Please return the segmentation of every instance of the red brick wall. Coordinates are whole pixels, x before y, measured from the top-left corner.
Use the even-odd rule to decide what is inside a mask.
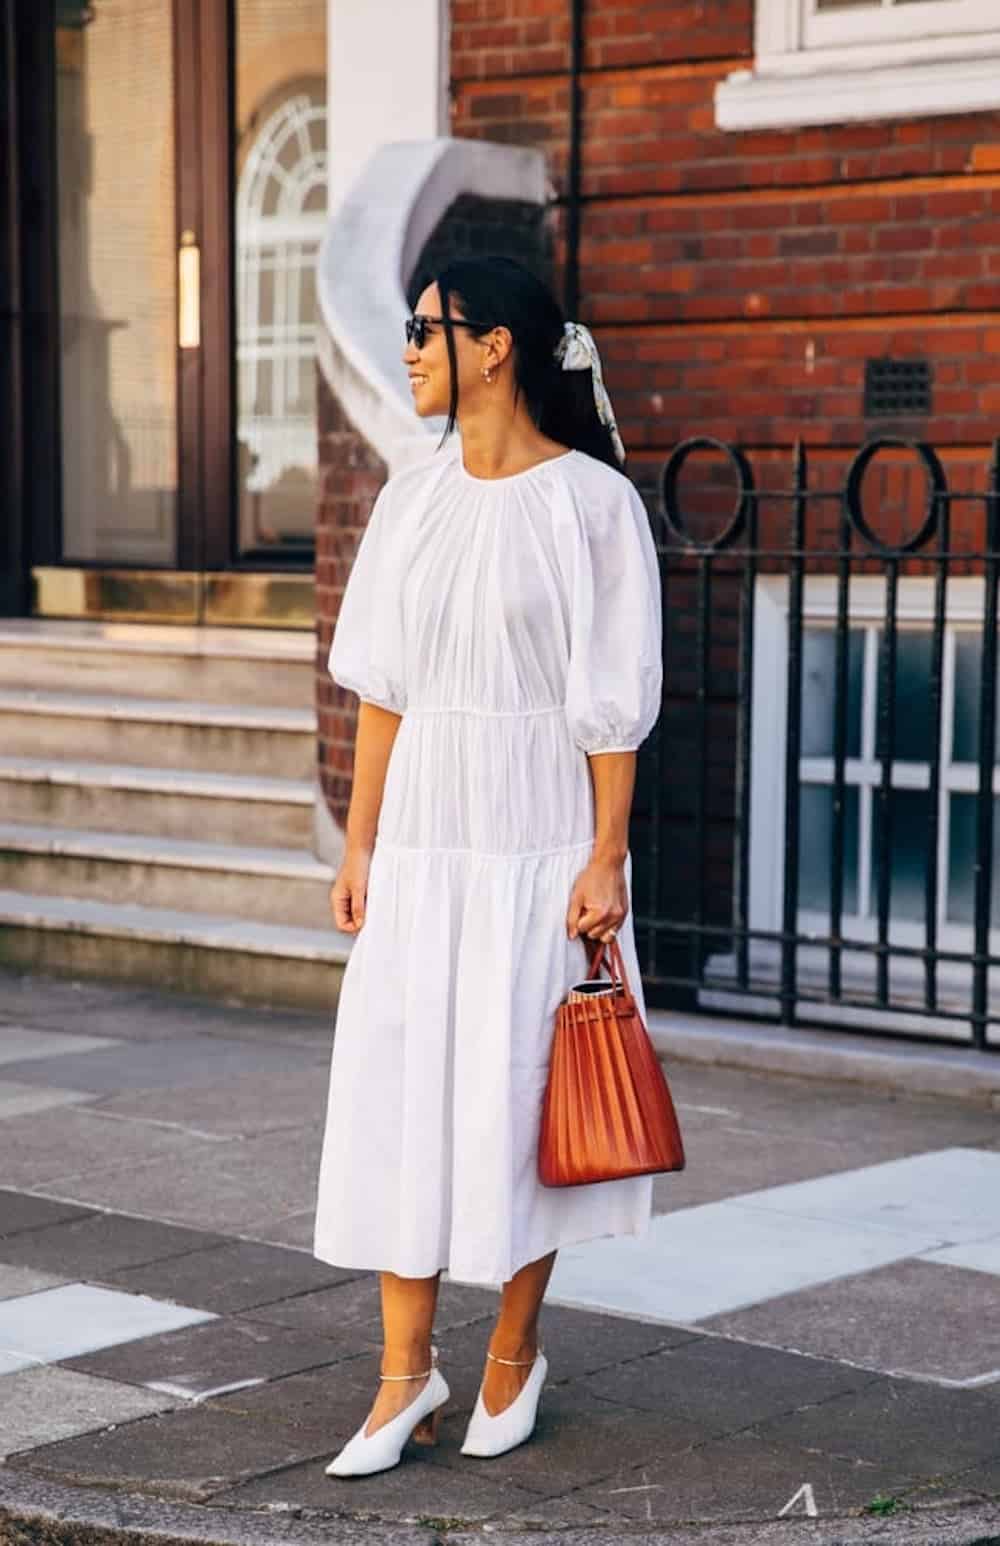
[[[940,442],[984,445],[1000,418],[1000,113],[780,131],[728,133],[714,127],[713,88],[752,57],[751,0],[685,0],[674,5],[608,0],[585,14],[582,170],[581,315],[598,333],[626,443],[637,460],[657,459],[682,437],[701,431],[759,446],[790,445],[799,434],[815,447],[856,445],[885,422],[867,423],[862,414],[864,360],[887,352],[929,355],[935,368],[933,416],[890,427]],[[460,135],[535,145],[546,151],[558,187],[564,178],[569,119],[568,12],[564,0],[453,0],[453,131]]]
[[[387,475],[387,467],[347,419],[320,372],[318,380],[318,405],[319,457],[322,479],[316,534],[316,595],[317,629],[316,690],[318,722],[318,762],[320,782],[331,813],[340,827],[345,823],[350,795],[357,702],[355,695],[334,683],[327,671],[327,658],[343,591],[374,500]]]
[[[673,446],[696,433],[739,443],[750,452],[759,484],[788,488],[794,442],[808,447],[812,486],[837,487],[848,454],[876,433],[928,439],[941,450],[953,488],[984,488],[989,439],[1000,430],[1000,113],[759,132],[725,132],[715,127],[713,88],[731,72],[752,64],[753,0],[606,0],[584,9],[581,172],[580,317],[596,331],[635,481],[656,514],[660,473]],[[671,860],[659,897],[641,890],[636,910],[690,918],[694,894],[703,886],[706,920],[724,926],[732,919],[737,776],[739,649],[738,577],[719,572],[712,592],[707,771],[707,844],[702,865],[692,841],[698,777],[695,585],[691,565],[669,560],[665,570],[666,675],[659,766],[645,765],[666,822],[658,841]],[[452,0],[452,125],[456,135],[535,146],[546,152],[556,189],[565,190],[570,112],[570,7],[565,0]],[[925,418],[865,419],[863,400],[865,361],[885,355],[929,358],[933,367],[933,413]],[[922,481],[898,466],[876,473],[884,538],[917,525]],[[732,507],[732,483],[692,506],[696,533],[721,529]],[[761,506],[762,536],[786,546],[789,504]],[[835,502],[810,509],[814,543],[836,544]],[[634,816],[640,865],[649,792],[639,786]],[[972,506],[957,505],[956,524],[972,522]],[[683,939],[673,968],[687,969],[687,942]],[[554,220],[560,259],[561,210]]]

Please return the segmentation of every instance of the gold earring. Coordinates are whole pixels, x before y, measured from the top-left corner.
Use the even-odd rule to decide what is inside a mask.
[[[490,367],[484,367],[481,373],[483,377],[488,384],[493,384],[493,369]]]

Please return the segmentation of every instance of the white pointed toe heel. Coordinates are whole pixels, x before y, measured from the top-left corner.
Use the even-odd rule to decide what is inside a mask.
[[[481,1388],[461,1449],[461,1454],[479,1457],[491,1457],[504,1453],[527,1440],[534,1430],[541,1391],[549,1364],[540,1350],[534,1360],[521,1362],[496,1358],[492,1353],[486,1355],[493,1361],[519,1367],[530,1367],[530,1372],[516,1399],[500,1413],[492,1415],[486,1409]]]
[[[437,1349],[433,1347],[431,1369],[415,1375],[380,1375],[380,1380],[391,1381],[427,1378],[427,1383],[409,1405],[370,1435],[366,1433],[367,1419],[339,1453],[325,1469],[325,1474],[340,1477],[372,1474],[393,1467],[399,1463],[405,1443],[409,1440],[425,1445],[433,1445],[436,1441],[443,1409],[450,1395],[449,1387],[437,1367]]]

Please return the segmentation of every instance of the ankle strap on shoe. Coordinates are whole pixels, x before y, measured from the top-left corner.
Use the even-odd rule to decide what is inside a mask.
[[[501,1358],[487,1351],[486,1357],[492,1361],[496,1362],[503,1365],[517,1367],[528,1367],[533,1366],[537,1359],[537,1353],[534,1358],[527,1360],[512,1360]]]

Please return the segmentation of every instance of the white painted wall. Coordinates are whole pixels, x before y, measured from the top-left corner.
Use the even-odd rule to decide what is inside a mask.
[[[449,0],[328,0],[328,107],[329,213],[336,211],[364,164],[382,144],[397,141],[426,141],[448,132],[447,98]]]

